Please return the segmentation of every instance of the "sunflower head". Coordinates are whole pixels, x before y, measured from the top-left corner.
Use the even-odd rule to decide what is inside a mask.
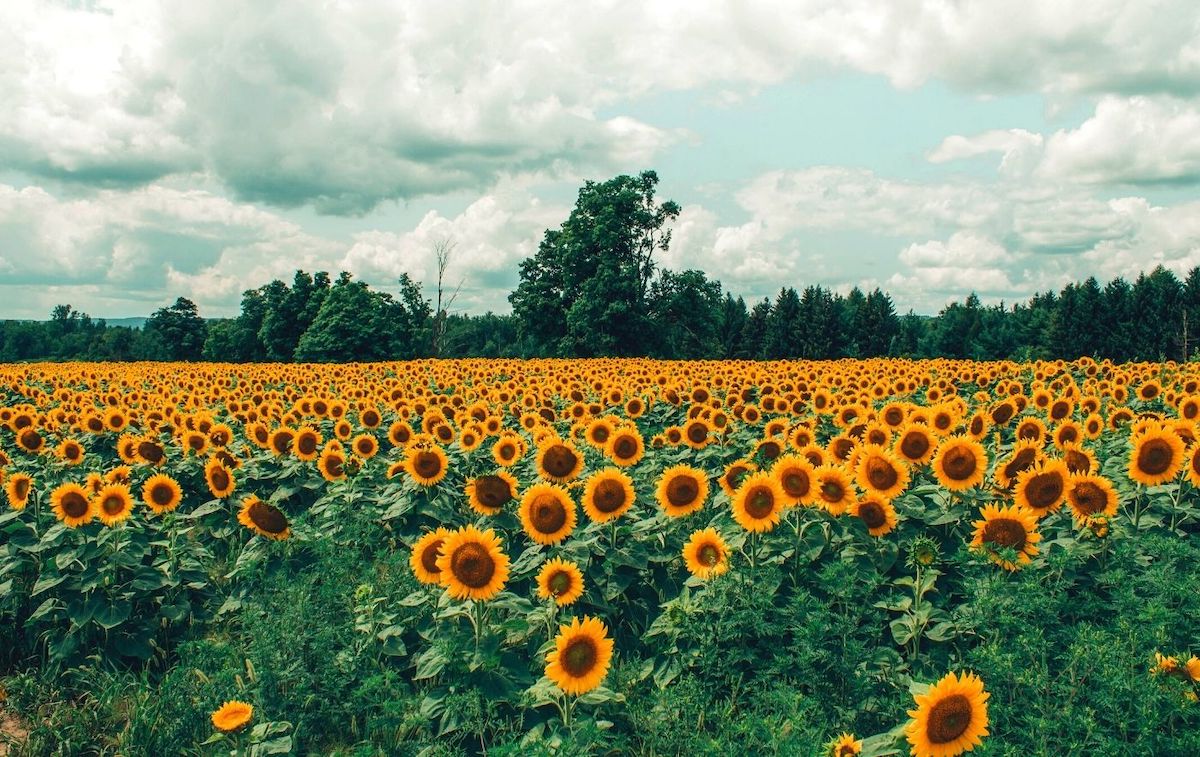
[[[699,469],[684,465],[677,465],[667,469],[661,474],[656,490],[656,499],[664,512],[670,517],[679,517],[693,513],[702,508],[709,492],[709,484],[707,474]]]
[[[416,578],[422,583],[435,585],[443,583],[443,576],[437,563],[443,544],[451,532],[442,526],[422,536],[413,546],[410,558],[410,565]]]
[[[249,495],[244,499],[238,515],[238,521],[248,529],[267,539],[282,541],[291,537],[290,525],[286,516],[280,509],[269,503],[261,500],[256,495]]]
[[[582,501],[583,507],[590,519],[597,523],[604,523],[619,517],[625,513],[632,507],[635,497],[632,479],[617,467],[612,467],[599,471],[589,477],[586,483]]]
[[[768,472],[757,472],[746,477],[736,491],[732,500],[732,510],[734,519],[745,529],[752,532],[770,531],[779,523],[782,511],[786,506],[787,496],[778,480]]]
[[[103,487],[94,498],[93,505],[96,515],[105,526],[113,526],[129,518],[132,512],[133,499],[127,484],[111,483]]]
[[[1129,476],[1133,481],[1148,486],[1154,486],[1171,480],[1178,474],[1182,467],[1184,459],[1184,442],[1171,429],[1158,425],[1152,425],[1131,438],[1131,450],[1128,468]]]
[[[254,709],[252,705],[238,700],[232,700],[226,702],[219,708],[211,714],[211,721],[215,729],[224,733],[230,733],[240,730],[250,723],[253,717]]]
[[[581,620],[575,617],[571,623],[562,625],[555,640],[555,647],[546,657],[545,675],[567,694],[579,696],[593,690],[599,686],[607,673],[611,662],[613,642],[607,635],[607,629],[603,622],[597,619],[586,616]]]
[[[558,607],[563,607],[572,604],[583,594],[584,588],[583,576],[581,571],[575,563],[557,557],[546,562],[541,569],[537,577],[537,595],[543,599],[552,599]]]
[[[990,560],[1008,571],[1015,571],[1027,564],[1039,553],[1036,544],[1042,539],[1037,530],[1037,514],[1018,506],[1001,507],[997,505],[986,505],[981,512],[982,519],[974,522],[975,532],[970,547],[987,555]]]
[[[570,535],[576,524],[577,517],[575,504],[566,489],[559,485],[540,483],[528,488],[523,495],[520,505],[520,516],[525,530],[529,537],[540,544],[551,545],[557,544]]]
[[[977,486],[983,482],[987,464],[987,457],[983,445],[973,438],[966,436],[954,436],[946,439],[940,444],[932,462],[932,467],[939,484],[952,491],[963,491]]]
[[[987,701],[989,695],[984,689],[982,680],[972,673],[966,673],[960,676],[950,672],[925,692],[915,696],[916,708],[908,713],[912,719],[904,730],[915,757],[946,757],[969,751],[982,743],[982,738],[989,735]]]
[[[729,568],[729,548],[717,530],[711,527],[693,532],[682,552],[686,567],[691,574],[704,581],[727,572]]]
[[[909,482],[909,472],[907,466],[895,455],[881,447],[870,445],[858,450],[856,469],[858,484],[862,490],[881,498],[892,499],[904,491]]]
[[[509,559],[501,547],[500,539],[491,528],[483,531],[469,525],[451,533],[445,537],[435,563],[449,594],[455,599],[490,600],[503,590],[509,575]]]
[[[74,483],[63,483],[54,489],[51,495],[51,504],[56,518],[69,528],[75,528],[91,521],[96,515],[94,505],[87,490],[81,485]]]
[[[494,473],[478,476],[467,483],[465,492],[472,510],[482,515],[494,515],[502,511],[504,506],[515,499],[518,487],[517,479],[506,471],[501,470]]]

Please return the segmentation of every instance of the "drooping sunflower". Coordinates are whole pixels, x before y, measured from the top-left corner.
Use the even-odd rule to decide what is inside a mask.
[[[1068,478],[1066,494],[1067,501],[1078,522],[1085,524],[1095,517],[1111,518],[1116,515],[1119,502],[1119,497],[1112,482],[1103,476],[1085,473],[1072,475]]]
[[[583,455],[570,443],[555,440],[539,446],[536,463],[539,476],[555,483],[567,483],[577,478],[583,468]]]
[[[983,482],[987,465],[987,457],[983,445],[973,438],[966,436],[954,436],[946,439],[941,443],[932,461],[932,468],[935,476],[940,485],[951,491],[963,491],[979,485]]]
[[[849,514],[859,518],[867,528],[870,535],[877,537],[882,536],[892,531],[898,525],[898,518],[896,510],[890,500],[876,495],[871,495],[855,501],[848,509]]]
[[[919,466],[929,461],[936,451],[936,444],[932,434],[925,425],[917,423],[908,423],[898,431],[894,445],[894,452],[911,465]]]
[[[182,489],[176,481],[166,474],[155,474],[146,480],[142,488],[142,500],[155,514],[160,514],[174,510],[180,504],[182,497]]]
[[[663,510],[669,517],[680,517],[696,512],[702,508],[709,495],[709,483],[707,475],[704,471],[685,465],[677,465],[663,471],[656,488],[656,499]]]
[[[571,623],[562,625],[555,640],[555,649],[548,654],[545,675],[568,695],[582,695],[597,688],[606,676],[612,657],[613,641],[607,635],[607,629],[604,623],[598,619],[585,616],[582,621],[575,617]]]
[[[519,509],[524,529],[531,539],[541,544],[548,545],[557,544],[570,535],[576,524],[577,517],[575,504],[566,489],[559,485],[539,483],[528,488],[523,494]]]
[[[95,510],[86,490],[83,486],[73,483],[62,483],[51,492],[51,502],[54,513],[57,519],[70,528],[75,528],[91,521],[95,516]]]
[[[233,474],[218,458],[212,457],[205,466],[205,477],[208,488],[214,497],[219,499],[227,497],[236,489],[236,482]]]
[[[32,489],[33,479],[26,473],[14,473],[7,477],[4,483],[6,496],[10,507],[15,510],[21,510],[25,508]]]
[[[317,460],[317,467],[323,479],[330,482],[346,479],[346,457],[340,443],[331,443],[323,448]]]
[[[509,576],[509,558],[502,548],[501,541],[492,528],[482,531],[469,525],[448,534],[442,544],[436,564],[449,593],[454,599],[490,600],[502,591]]]
[[[881,447],[869,445],[858,451],[856,469],[858,485],[865,491],[888,500],[893,499],[909,485],[909,472],[907,466],[894,455]]]
[[[252,705],[238,700],[230,700],[221,705],[218,709],[211,714],[211,722],[216,729],[224,733],[229,733],[237,731],[245,727],[252,720],[254,709]]]
[[[552,599],[558,607],[567,606],[575,602],[584,592],[583,574],[575,563],[555,557],[544,564],[537,577],[537,596],[543,599]]]
[[[832,515],[837,516],[842,515],[853,501],[854,493],[849,473],[842,466],[835,464],[826,464],[814,470],[814,485],[815,497],[814,502]]]
[[[700,579],[707,580],[727,572],[729,568],[729,550],[725,541],[716,529],[710,528],[694,531],[683,548],[682,553],[687,568],[690,573]]]
[[[788,454],[778,458],[770,469],[772,474],[779,482],[785,494],[786,503],[790,506],[812,503],[816,495],[813,486],[813,480],[815,469],[811,463],[805,457],[795,454]]]
[[[111,483],[103,487],[94,498],[93,505],[96,515],[103,524],[111,527],[130,517],[132,511],[133,499],[127,484]]]
[[[621,516],[631,508],[635,498],[635,493],[632,479],[618,468],[611,467],[600,471],[589,477],[586,483],[582,500],[584,510],[593,522],[604,523]]]
[[[492,474],[482,475],[470,480],[466,485],[465,491],[470,507],[476,512],[482,515],[494,515],[502,511],[504,506],[515,499],[518,489],[518,480],[506,471],[502,470]]]
[[[249,495],[243,501],[238,516],[238,520],[243,526],[268,539],[275,540],[285,540],[291,537],[290,526],[286,515],[272,504],[263,501],[254,495]]]
[[[1066,485],[1069,472],[1065,464],[1060,460],[1051,459],[1024,471],[1018,476],[1014,492],[1014,500],[1017,505],[1031,511],[1039,518],[1057,510],[1064,503],[1066,496]]]
[[[435,485],[445,477],[448,471],[448,459],[441,447],[435,444],[414,447],[410,447],[406,453],[405,469],[414,480],[419,484],[427,487]]]
[[[451,533],[447,528],[440,527],[435,530],[424,534],[413,546],[410,558],[410,565],[417,580],[422,583],[435,585],[442,583],[442,575],[437,563],[438,558],[445,540]]]
[[[982,679],[972,673],[964,673],[961,677],[952,672],[941,679],[926,692],[915,696],[916,709],[907,712],[913,720],[904,729],[914,757],[955,757],[980,745],[984,736],[989,736],[987,701],[990,695],[985,692]]]
[[[1172,430],[1159,426],[1152,426],[1133,436],[1130,441],[1132,447],[1128,468],[1130,479],[1150,487],[1172,480],[1182,468],[1184,457],[1184,443]]]
[[[1030,562],[1031,558],[1038,554],[1037,542],[1041,541],[1041,535],[1036,531],[1037,519],[1034,513],[1016,506],[1001,507],[993,504],[984,507],[981,511],[982,519],[974,522],[975,532],[970,547],[985,551],[992,561],[1009,571],[1013,571]],[[996,546],[1016,553],[1016,561],[996,551]]]
[[[745,478],[732,499],[732,513],[736,522],[749,532],[763,532],[772,530],[780,520],[782,511],[786,506],[787,496],[778,480],[768,472],[757,472]]]

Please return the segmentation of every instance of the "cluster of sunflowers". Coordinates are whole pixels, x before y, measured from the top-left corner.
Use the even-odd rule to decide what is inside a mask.
[[[609,530],[615,547],[618,523],[670,525],[675,563],[701,583],[748,568],[778,552],[770,536],[785,521],[799,534],[807,521],[835,524],[865,540],[907,539],[920,532],[929,501],[970,523],[965,547],[1008,571],[1019,570],[1037,560],[1047,528],[1098,542],[1138,530],[1148,513],[1148,487],[1200,485],[1200,374],[1183,364],[1119,365],[1086,359],[1030,364],[884,360],[811,363],[472,360],[336,366],[250,365],[42,365],[0,367],[0,475],[9,508],[55,519],[68,529],[119,528],[168,518],[209,501],[231,502],[247,538],[287,541],[304,520],[287,502],[260,499],[256,488],[269,466],[311,469],[326,485],[388,486],[398,500],[448,496],[458,503],[458,519],[405,534],[415,578],[457,600],[486,604],[509,588],[512,564],[505,544],[525,543],[544,552],[530,593],[561,608],[576,604],[589,589],[588,566],[558,551],[582,529]],[[908,734],[916,754],[958,754],[986,734],[985,694],[977,677],[942,681],[919,700]],[[584,615],[562,623],[544,664],[545,676],[567,695],[582,695],[602,685],[615,650],[604,618]],[[624,537],[655,539],[655,529],[639,526]],[[835,748],[852,755],[856,740],[847,735]]]

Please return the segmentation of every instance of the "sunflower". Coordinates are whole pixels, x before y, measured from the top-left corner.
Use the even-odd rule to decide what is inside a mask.
[[[1111,481],[1097,474],[1072,474],[1067,480],[1066,499],[1078,522],[1085,525],[1094,517],[1112,518],[1117,513],[1119,500],[1118,495]]]
[[[832,515],[837,516],[843,515],[853,500],[854,494],[850,477],[846,470],[841,465],[828,464],[817,468],[814,472],[814,487],[815,495],[814,502],[823,508]]]
[[[218,458],[214,457],[209,460],[204,469],[207,486],[214,497],[219,499],[227,497],[234,492],[236,484],[233,474]]]
[[[607,418],[595,418],[586,427],[584,433],[584,438],[589,444],[598,449],[604,449],[613,431],[613,426],[612,421]]]
[[[1009,456],[1004,463],[998,466],[995,471],[995,477],[998,484],[1005,489],[1011,488],[1020,474],[1038,464],[1043,458],[1040,443],[1026,440],[1015,442]]]
[[[440,527],[435,530],[427,533],[420,538],[413,546],[410,558],[410,565],[417,580],[425,584],[442,584],[442,574],[437,562],[441,550],[445,540],[451,533],[447,528]]]
[[[523,456],[525,451],[524,444],[520,437],[510,434],[504,434],[496,441],[492,447],[493,458],[497,464],[506,467],[511,466]]]
[[[720,487],[731,498],[744,477],[758,469],[757,465],[751,461],[742,459],[735,461],[727,465],[718,480]]]
[[[954,673],[949,673],[924,693],[915,696],[916,709],[907,712],[913,720],[904,729],[914,757],[955,757],[980,745],[983,737],[988,735],[988,715],[986,702],[990,695],[984,691],[983,681],[972,673],[965,673],[960,677]]]
[[[613,646],[613,640],[607,637],[607,629],[603,622],[585,615],[582,621],[575,617],[571,623],[562,625],[555,640],[555,649],[548,654],[545,675],[567,694],[582,695],[598,687],[606,675],[611,661]]]
[[[256,495],[249,495],[243,500],[241,508],[238,514],[238,520],[243,526],[268,539],[275,540],[285,540],[291,537],[291,533],[289,523],[285,514],[274,506],[261,500]]]
[[[182,497],[182,491],[180,486],[176,481],[166,474],[155,474],[146,480],[142,488],[142,499],[153,512],[160,514],[173,510],[180,504]]]
[[[159,443],[152,439],[144,439],[139,441],[135,449],[137,459],[151,465],[160,465],[164,463],[166,456],[164,448]]]
[[[368,460],[374,457],[379,449],[379,444],[376,438],[372,434],[363,433],[354,437],[350,444],[351,449],[355,455],[363,460]]]
[[[665,470],[659,478],[655,496],[662,510],[670,517],[681,517],[695,512],[701,509],[709,495],[709,483],[707,475],[704,471],[685,465],[677,465]]]
[[[490,600],[502,591],[509,576],[509,559],[502,549],[500,540],[492,529],[481,531],[473,526],[468,525],[446,536],[436,561],[436,565],[451,596],[456,599]]]
[[[448,459],[441,447],[435,444],[426,446],[410,447],[406,453],[405,469],[413,479],[419,484],[427,487],[435,485],[445,477],[448,471]]]
[[[711,426],[707,421],[701,418],[695,418],[687,422],[683,428],[681,441],[693,449],[697,450],[702,449],[709,443],[710,439]]]
[[[987,456],[982,444],[974,439],[966,436],[954,436],[946,439],[941,443],[932,461],[934,475],[941,486],[952,491],[963,491],[979,485],[983,481],[987,464]]]
[[[59,458],[69,465],[77,465],[83,462],[85,451],[82,445],[77,441],[73,439],[64,439],[56,448],[55,452]]]
[[[20,510],[25,508],[32,489],[33,480],[31,476],[23,473],[14,473],[7,477],[4,483],[6,496],[10,507],[15,510]]]
[[[710,528],[694,531],[681,551],[688,571],[699,579],[708,580],[729,570],[729,550],[727,544],[716,529]]]
[[[518,480],[506,471],[499,471],[493,474],[478,476],[467,483],[465,491],[470,507],[476,512],[482,515],[494,515],[502,511],[504,505],[516,498],[518,487]]]
[[[895,498],[909,485],[909,472],[906,466],[892,454],[881,447],[869,445],[858,451],[856,468],[858,485],[865,491],[889,500]]]
[[[583,468],[583,456],[570,443],[554,440],[539,447],[536,459],[536,463],[539,476],[555,483],[567,483],[577,478]]]
[[[97,517],[107,526],[113,526],[131,516],[133,501],[128,484],[110,483],[102,488],[94,498],[93,503]]]
[[[757,472],[744,479],[732,498],[733,518],[747,531],[756,532],[771,531],[779,521],[788,498],[778,480],[768,472]]]
[[[541,569],[537,577],[537,594],[540,599],[552,599],[559,608],[572,604],[583,594],[584,584],[582,572],[575,563],[557,557],[546,562]]]
[[[268,447],[276,456],[283,456],[289,454],[292,450],[296,436],[296,434],[292,429],[286,428],[280,428],[271,432]]]
[[[322,450],[317,462],[317,467],[324,480],[329,482],[346,479],[346,457],[339,443],[330,443]]]
[[[790,454],[779,457],[770,469],[771,474],[778,480],[784,492],[786,504],[790,506],[812,503],[816,495],[812,485],[815,468],[807,459],[799,455]]]
[[[226,733],[235,732],[245,727],[252,720],[254,710],[253,706],[247,703],[235,700],[226,702],[219,708],[211,714],[211,720],[214,727],[219,731]]]
[[[1038,554],[1036,543],[1042,539],[1036,530],[1037,519],[1035,514],[1016,506],[1000,507],[996,505],[986,505],[981,512],[983,519],[974,522],[974,538],[970,545],[974,549],[985,550],[992,561],[1009,571],[1015,571],[1022,565],[1028,564],[1033,556]],[[1016,562],[995,551],[996,546],[1016,553]]]
[[[926,426],[916,423],[910,423],[899,429],[894,446],[894,452],[911,465],[921,465],[929,461],[936,451],[935,443],[932,435]]]
[[[1078,441],[1062,445],[1062,459],[1067,465],[1069,472],[1073,474],[1087,474],[1099,469],[1094,452],[1084,447]]]
[[[1152,427],[1131,437],[1132,450],[1130,456],[1128,469],[1130,478],[1139,483],[1149,486],[1161,484],[1171,480],[1180,472],[1184,458],[1184,442],[1172,431],[1162,427]]]
[[[827,744],[827,753],[828,757],[855,757],[862,753],[863,746],[863,742],[850,733],[843,733]]]
[[[570,535],[576,524],[576,507],[566,489],[558,485],[539,483],[530,487],[524,492],[520,505],[520,515],[524,529],[531,539],[541,544],[548,545],[557,544]]]
[[[291,448],[296,457],[305,461],[310,461],[316,459],[319,453],[322,441],[320,433],[310,426],[303,426],[295,432],[294,436],[291,440]],[[276,445],[274,435],[272,441],[272,446]],[[280,440],[281,445],[284,440]]]
[[[895,508],[888,499],[876,495],[866,497],[855,502],[848,509],[849,514],[859,518],[867,528],[870,535],[877,537],[882,536],[892,531],[898,523],[898,517]]]
[[[63,483],[54,489],[51,495],[52,508],[57,519],[67,526],[73,528],[90,522],[95,516],[95,508],[89,499],[87,490],[81,485],[73,483]]]
[[[605,452],[613,461],[617,465],[624,467],[632,466],[641,460],[644,455],[645,447],[643,438],[636,428],[625,427],[617,430],[612,433],[605,448]]]
[[[1066,481],[1069,474],[1066,464],[1059,460],[1047,460],[1037,466],[1025,470],[1018,476],[1014,493],[1014,500],[1017,505],[1030,511],[1040,518],[1058,509],[1066,499]]]
[[[621,516],[631,508],[635,498],[635,493],[632,479],[618,468],[611,467],[600,471],[589,477],[586,483],[582,501],[583,508],[593,522],[604,523]]]

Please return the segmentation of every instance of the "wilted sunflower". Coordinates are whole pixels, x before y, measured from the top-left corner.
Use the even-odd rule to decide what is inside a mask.
[[[1068,478],[1066,494],[1067,501],[1078,522],[1084,525],[1097,516],[1108,518],[1115,516],[1119,502],[1118,495],[1111,481],[1097,474],[1073,474]]]
[[[83,486],[73,483],[62,483],[51,492],[51,504],[56,518],[68,527],[74,528],[89,522],[95,517],[95,510],[89,499],[88,492]]]
[[[583,508],[591,520],[597,523],[604,523],[621,516],[631,508],[635,498],[635,493],[632,479],[618,468],[612,467],[599,471],[589,477],[586,483],[582,501]]]
[[[656,499],[663,510],[669,517],[681,517],[695,512],[701,509],[709,494],[709,484],[707,475],[704,471],[685,465],[677,465],[663,471],[656,488]]]
[[[468,481],[465,491],[470,507],[476,512],[482,515],[494,515],[502,511],[505,505],[516,498],[518,487],[518,480],[506,471],[498,471],[493,474],[482,475]]]
[[[290,526],[286,515],[275,506],[261,500],[256,495],[249,495],[243,501],[238,516],[238,521],[245,527],[266,538],[274,540],[285,540],[291,537]]]
[[[826,464],[814,470],[814,487],[815,497],[814,502],[832,515],[839,516],[844,514],[854,498],[854,492],[849,473],[842,466],[834,464]]]
[[[1171,430],[1163,427],[1155,426],[1134,435],[1131,439],[1131,451],[1128,470],[1130,478],[1139,483],[1149,486],[1161,484],[1171,480],[1178,474],[1183,464],[1184,456],[1184,442]]]
[[[553,599],[556,605],[560,607],[567,606],[573,603],[583,594],[584,589],[583,574],[575,563],[557,557],[546,562],[541,569],[537,577],[537,594],[540,599]]]
[[[180,504],[182,497],[182,491],[180,486],[176,481],[166,474],[155,474],[145,481],[142,488],[142,500],[155,514],[161,514],[173,510]]]
[[[916,709],[907,712],[913,720],[904,729],[914,757],[954,757],[981,745],[983,737],[989,735],[987,701],[990,695],[984,691],[983,681],[972,673],[965,673],[960,677],[950,672],[923,694],[915,695]]]
[[[876,496],[868,496],[858,500],[848,508],[849,514],[859,518],[867,528],[870,535],[877,537],[882,536],[892,531],[898,523],[898,517],[895,508],[889,500]]]
[[[577,517],[575,504],[566,489],[558,485],[539,483],[528,488],[524,493],[519,507],[522,524],[529,537],[540,544],[549,545],[557,544],[570,535],[576,524]]]
[[[1021,566],[1029,563],[1032,557],[1038,554],[1037,542],[1042,538],[1036,530],[1037,520],[1033,513],[1016,506],[1000,507],[996,505],[986,505],[981,512],[983,519],[974,522],[975,532],[970,547],[985,551],[993,562],[1010,571],[1015,571]],[[996,547],[1016,552],[1016,562],[995,551]]]
[[[891,453],[876,445],[869,445],[858,451],[856,469],[858,485],[865,491],[888,500],[895,498],[909,485],[909,472],[907,466]]]
[[[1014,492],[1014,500],[1017,505],[1030,511],[1040,518],[1054,512],[1064,503],[1066,496],[1066,484],[1069,473],[1065,464],[1060,460],[1047,460],[1037,466],[1025,470],[1018,476]]]
[[[693,532],[683,549],[682,553],[688,572],[704,581],[729,571],[729,550],[727,544],[716,529],[711,527]]]
[[[31,476],[23,473],[14,473],[7,477],[4,483],[6,496],[10,507],[15,510],[21,510],[25,508],[32,489],[33,480]]]
[[[735,521],[749,532],[763,532],[772,530],[780,520],[782,511],[786,506],[787,496],[778,480],[768,472],[757,472],[744,479],[732,498],[732,513]]]
[[[579,618],[574,618],[571,623],[562,625],[555,640],[555,649],[548,654],[545,675],[567,694],[582,695],[598,687],[607,673],[612,658],[613,640],[607,637],[607,627],[598,619],[585,616],[581,622]]]
[[[469,525],[448,534],[442,544],[436,563],[448,592],[454,599],[490,600],[502,591],[509,575],[509,559],[502,549],[500,540],[492,529],[482,531]]]
[[[133,500],[128,486],[124,484],[110,483],[102,488],[94,498],[93,504],[96,516],[105,526],[113,526],[130,517],[132,510]]]
[[[932,469],[937,480],[942,487],[952,491],[962,491],[980,485],[983,481],[987,464],[987,455],[981,443],[972,438],[964,436],[954,436],[946,439],[941,443],[932,461]]]
[[[245,727],[252,720],[254,709],[252,705],[241,701],[233,700],[226,702],[219,708],[211,714],[211,722],[216,729],[224,733],[231,733]]]
[[[437,561],[446,538],[452,533],[444,527],[439,527],[435,531],[429,532],[422,536],[413,546],[410,558],[410,565],[417,580],[425,584],[442,584],[442,577],[441,570],[438,566]]]
[[[218,499],[228,497],[236,489],[236,483],[233,474],[221,461],[214,457],[209,460],[205,467],[205,477],[208,488],[214,497]]]
[[[605,448],[605,452],[615,464],[624,467],[632,466],[641,460],[644,455],[645,447],[643,438],[636,428],[624,427],[613,432],[609,438]]]
[[[435,444],[425,446],[410,446],[406,452],[405,469],[417,484],[428,487],[435,485],[445,477],[448,471],[448,459],[441,447]]]
[[[553,482],[560,483],[567,483],[577,478],[583,468],[584,461],[581,453],[570,444],[556,439],[539,447],[536,459],[536,463],[539,476]]]
[[[799,455],[791,454],[779,457],[770,469],[771,474],[778,480],[784,492],[786,503],[790,506],[812,503],[816,495],[813,486],[813,478],[816,470],[807,459]]]

